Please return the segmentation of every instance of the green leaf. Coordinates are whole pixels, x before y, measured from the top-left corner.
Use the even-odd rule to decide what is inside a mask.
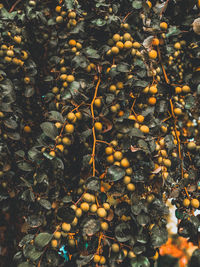
[[[53,140],[55,139],[58,134],[58,131],[56,127],[53,123],[47,122],[45,122],[40,125],[40,126],[46,136],[47,136]]]
[[[71,0],[65,0],[64,3],[66,7],[68,10],[72,10],[74,7],[73,2],[75,1]]]
[[[28,262],[23,262],[18,265],[16,266],[19,267],[34,267],[34,265]]]
[[[178,35],[182,32],[175,26],[171,26],[166,34],[166,37],[174,36],[177,35]]]
[[[106,20],[104,20],[100,18],[93,20],[92,23],[97,25],[98,26],[102,27],[102,26],[106,25]]]
[[[136,258],[130,260],[130,266],[133,267],[150,267],[150,263],[147,257],[143,256],[140,256]]]
[[[40,199],[39,202],[40,205],[46,209],[49,210],[51,209],[51,204],[48,200],[44,199]]]
[[[23,248],[23,250],[24,256],[34,262],[38,260],[41,256],[43,253],[43,251],[38,251],[34,245],[28,244]]]
[[[49,243],[51,240],[53,236],[52,234],[47,233],[43,232],[43,233],[38,234],[35,239],[34,243],[37,247],[42,248],[49,244]]]
[[[107,173],[107,175],[106,176],[109,181],[117,181],[121,179],[125,176],[125,171],[121,168],[117,166],[113,165],[114,166],[109,167]]]
[[[61,113],[57,111],[50,111],[49,114],[49,120],[54,121],[58,121],[63,123],[64,121],[64,119]]]
[[[125,72],[123,73],[129,72],[129,65],[125,63],[120,63],[122,64],[118,64],[117,67],[117,71],[120,72]]]
[[[163,244],[167,242],[168,237],[168,233],[166,229],[164,228],[162,228],[156,225],[156,226],[153,227],[151,233],[151,239],[152,245],[154,248],[158,248],[159,247]]]
[[[90,58],[94,58],[96,59],[100,58],[100,54],[99,56],[98,51],[90,47],[88,47],[88,49],[87,47],[85,51],[86,55]]]
[[[141,9],[142,7],[142,1],[136,0],[132,2],[132,7],[135,9]]]
[[[19,162],[18,164],[18,168],[24,171],[33,171],[34,168],[33,167],[30,163],[26,162]]]

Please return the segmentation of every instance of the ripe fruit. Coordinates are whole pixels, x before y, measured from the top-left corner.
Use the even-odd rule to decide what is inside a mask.
[[[156,86],[154,85],[153,87],[152,85],[149,89],[149,93],[152,94],[156,94],[158,91]]]
[[[159,256],[159,252],[157,250],[156,252],[152,258],[155,262],[157,260]]]
[[[90,208],[90,210],[93,214],[94,213],[97,211],[97,205],[96,204],[92,204]]]
[[[76,112],[75,115],[78,120],[81,120],[82,118],[82,113],[80,112]]]
[[[58,23],[62,23],[64,19],[63,18],[62,16],[57,16],[56,19],[57,24]]]
[[[193,142],[189,142],[187,145],[188,150],[195,150],[196,148],[196,144]]]
[[[153,38],[152,43],[152,45],[157,46],[159,45],[159,39],[157,38]]]
[[[138,122],[141,123],[143,123],[144,119],[144,116],[140,115],[139,115],[136,117]]]
[[[20,44],[22,40],[21,36],[14,36],[13,40],[17,43]]]
[[[155,50],[151,50],[151,52],[150,50],[148,54],[150,59],[156,59],[157,57],[157,51]]]
[[[114,34],[112,38],[113,40],[113,41],[117,42],[121,40],[121,36],[118,34]]]
[[[111,155],[113,152],[113,148],[111,147],[107,147],[105,148],[105,152],[107,155]]]
[[[109,155],[106,159],[108,163],[112,164],[114,161],[114,156],[113,155]]]
[[[63,222],[65,223],[62,223],[62,227],[61,225],[63,231],[68,232],[71,230],[71,225],[67,223]]]
[[[171,160],[169,159],[163,159],[163,164],[167,167],[171,167]]]
[[[29,133],[31,132],[31,130],[30,126],[26,125],[24,128],[24,132]]]
[[[89,209],[90,208],[88,203],[87,202],[83,202],[82,204],[81,202],[80,208],[85,212],[87,212]]]
[[[117,46],[113,46],[111,49],[112,54],[116,54],[115,55],[119,53],[119,48]]]
[[[55,150],[54,152],[53,150],[49,152],[49,154],[51,157],[55,157],[56,155]]]
[[[124,85],[123,86],[123,82],[117,82],[116,86],[118,90],[119,88],[120,90],[123,89]]]
[[[121,160],[123,156],[122,152],[118,151],[114,152],[114,158],[117,160]]]
[[[111,247],[112,251],[116,253],[119,252],[119,248],[120,249],[118,244],[117,243],[113,243]]]
[[[148,103],[153,106],[154,105],[156,104],[156,98],[155,97],[151,97],[148,99]]]
[[[64,145],[70,146],[72,142],[71,141],[68,137],[63,137],[62,142]]]
[[[102,99],[99,98],[95,99],[94,104],[97,108],[100,108],[101,106],[101,100]]]
[[[51,241],[51,245],[54,249],[55,248],[58,246],[58,241],[54,239],[52,240]]]
[[[128,168],[130,164],[127,158],[123,158],[120,163],[122,167],[127,168]]]
[[[178,116],[181,116],[182,114],[182,110],[179,108],[175,108],[174,110],[174,114]]]
[[[188,85],[184,85],[182,88],[182,92],[187,93],[188,93],[192,90],[191,89]]]
[[[71,19],[75,19],[76,17],[76,13],[73,11],[72,11],[68,13],[68,18]]]
[[[131,40],[131,35],[129,33],[125,33],[123,36],[124,41],[128,41]]]
[[[178,42],[177,41],[174,45],[174,48],[178,50],[181,49],[181,44]]]
[[[191,205],[192,207],[197,209],[197,207],[198,209],[200,204],[198,199],[192,199],[191,201]]]
[[[76,117],[74,113],[73,112],[69,112],[67,115],[67,119],[70,121],[73,121]]]
[[[71,247],[75,247],[76,244],[74,239],[69,239],[68,241],[68,245]]]
[[[61,144],[57,145],[56,148],[60,150],[62,153],[64,150],[64,146]]]
[[[107,215],[107,213],[105,209],[103,208],[98,208],[97,211],[97,215],[102,218],[106,217]]]
[[[76,217],[80,218],[82,215],[82,209],[81,208],[77,208],[75,212],[76,216]]]
[[[74,131],[74,125],[72,124],[67,124],[65,127],[66,134],[67,133],[73,133]]]
[[[183,200],[183,206],[185,207],[189,207],[190,203],[190,200],[186,198],[186,199]]]
[[[58,13],[60,13],[62,8],[61,6],[56,6],[55,11]]]
[[[143,133],[148,134],[149,132],[149,127],[145,125],[142,125],[140,128],[140,129]]]
[[[125,176],[123,179],[124,184],[128,185],[131,181],[131,177],[129,176]]]
[[[116,91],[116,86],[114,85],[112,85],[109,87],[109,91],[113,93]]]
[[[86,193],[83,195],[83,199],[87,202],[91,202],[92,198],[91,200],[91,195],[89,193]]]
[[[30,78],[29,77],[25,77],[24,80],[24,81],[25,84],[29,84],[30,82]]]
[[[103,127],[102,123],[100,122],[95,122],[94,126],[95,130],[101,132]]]
[[[163,30],[167,30],[168,26],[169,25],[165,22],[161,22],[160,24],[160,28]]]
[[[68,44],[71,46],[76,46],[76,41],[72,39],[70,40],[69,40]]]
[[[130,41],[126,41],[124,44],[124,48],[129,49],[132,47],[132,42]]]
[[[119,49],[123,49],[124,47],[124,46],[123,42],[119,41],[116,43],[116,45]]]
[[[55,232],[54,232],[53,236],[54,234],[54,238],[59,239],[61,238],[61,232],[57,231]]]
[[[103,207],[105,210],[109,210],[110,208],[110,204],[105,202],[104,204],[103,202]]]
[[[70,82],[70,83],[74,81],[74,79],[75,79],[73,75],[68,75],[66,80],[68,81],[66,82]]]
[[[136,256],[133,251],[129,251],[128,256],[130,259],[137,257]]]
[[[147,196],[147,202],[150,203],[155,199],[155,196],[152,194],[151,194]]]
[[[96,263],[98,263],[99,262],[101,257],[98,255],[94,255],[93,261]]]
[[[75,217],[71,224],[72,226],[76,226],[78,222],[78,221],[77,217]]]
[[[107,259],[103,256],[101,256],[100,259],[99,263],[103,265],[104,263],[105,265],[106,260]]]
[[[180,94],[182,92],[182,88],[180,87],[176,87],[175,89],[175,93],[178,94]]]
[[[133,42],[132,46],[136,49],[139,49],[141,46],[142,45],[138,42]]]
[[[131,183],[130,183],[128,184],[127,185],[127,190],[130,191],[135,191],[135,185]]]
[[[103,231],[107,231],[109,227],[107,222],[102,222],[101,224],[101,228]]]

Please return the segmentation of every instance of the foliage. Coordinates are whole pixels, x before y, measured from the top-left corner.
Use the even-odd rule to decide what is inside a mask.
[[[198,244],[200,220],[195,214],[195,210],[199,209],[199,169],[200,165],[199,124],[200,51],[197,32],[193,32],[192,23],[199,15],[199,2],[195,0],[168,0],[164,1],[126,0],[111,1],[107,0],[84,1],[80,0],[42,1],[6,1],[5,7],[0,3],[1,48],[0,53],[0,180],[0,203],[5,225],[13,220],[17,226],[11,252],[15,251],[14,266],[22,267],[71,266],[151,266],[157,258],[158,248],[167,241],[166,227],[168,211],[165,203],[168,198],[173,198],[173,204],[177,206],[176,214],[179,221],[178,234],[189,238],[194,244]],[[200,254],[196,253],[194,260],[198,262]]]

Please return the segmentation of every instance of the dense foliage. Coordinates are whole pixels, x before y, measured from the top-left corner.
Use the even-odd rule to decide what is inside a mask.
[[[167,241],[168,235],[166,228],[168,211],[165,200],[172,198],[172,202],[177,208],[176,215],[179,220],[178,234],[189,239],[197,246],[200,241],[200,217],[194,212],[199,209],[200,191],[199,175],[200,159],[199,127],[200,81],[199,14],[200,2],[196,0],[168,0],[164,1],[126,0],[111,1],[107,0],[68,0],[52,1],[20,0],[8,1],[0,5],[0,26],[1,32],[0,65],[0,195],[2,242],[3,253],[1,257],[4,266],[32,267],[61,266],[153,266],[159,255],[159,247]],[[199,251],[196,251],[192,261],[199,262]]]

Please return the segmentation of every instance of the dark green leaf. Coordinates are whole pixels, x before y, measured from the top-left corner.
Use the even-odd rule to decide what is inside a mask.
[[[39,202],[40,205],[46,209],[49,210],[51,209],[51,204],[48,200],[44,199],[40,199]]]
[[[142,1],[136,0],[134,0],[132,3],[132,7],[135,9],[139,9],[142,8]]]
[[[52,234],[47,233],[43,232],[43,233],[38,234],[35,239],[34,242],[34,243],[37,247],[42,248],[49,244],[49,243],[51,240],[53,236]]]
[[[117,181],[121,179],[125,176],[125,171],[121,168],[117,166],[113,165],[112,166],[108,168],[107,174],[106,177],[108,181]]]
[[[45,135],[54,140],[58,134],[58,131],[56,127],[53,123],[47,122],[43,122],[40,126],[41,128],[45,134]]]

